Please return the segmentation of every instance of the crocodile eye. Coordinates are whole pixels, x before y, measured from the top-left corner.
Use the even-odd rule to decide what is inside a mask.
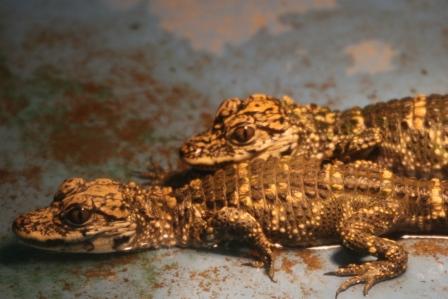
[[[69,224],[74,226],[78,226],[82,225],[88,221],[92,215],[91,210],[88,209],[79,205],[76,205],[71,208],[64,214],[63,219]]]
[[[238,127],[232,132],[231,136],[232,140],[240,144],[243,144],[249,142],[255,134],[255,128],[252,126],[245,124],[247,125],[242,125]]]

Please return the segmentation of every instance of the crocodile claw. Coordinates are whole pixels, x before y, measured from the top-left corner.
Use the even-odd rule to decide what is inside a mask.
[[[253,260],[255,261],[250,261],[242,264],[245,266],[250,266],[256,268],[262,268],[266,267],[266,270],[267,274],[272,281],[276,283],[277,281],[274,277],[274,269],[271,263],[266,263],[260,260]]]
[[[335,271],[325,273],[325,275],[346,276],[353,276],[342,283],[335,293],[335,298],[342,292],[348,289],[348,288],[357,284],[364,283],[363,294],[365,297],[371,288],[377,283],[383,280],[391,278],[398,275],[391,269],[395,269],[393,263],[386,261],[375,261],[373,262],[369,262],[362,264],[350,264],[344,267],[341,267]]]

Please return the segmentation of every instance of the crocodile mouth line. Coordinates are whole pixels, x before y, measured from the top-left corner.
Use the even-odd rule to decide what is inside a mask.
[[[215,171],[220,168],[233,164],[242,162],[256,158],[264,155],[269,149],[269,147],[259,151],[248,151],[246,156],[238,159],[232,158],[226,159],[220,158],[222,159],[214,159],[212,158],[206,159],[212,162],[208,164],[203,163],[203,161],[196,161],[199,159],[184,159],[185,162],[195,168],[195,169],[207,171]]]
[[[95,240],[98,238],[90,238],[82,240],[69,242],[63,239],[41,240],[30,239],[20,238],[19,236],[19,241],[24,244],[40,250],[45,250],[55,252],[78,253],[97,253],[101,254],[106,253],[118,251],[113,249],[108,246],[102,250],[98,250],[95,245]]]
[[[66,242],[62,239],[56,239],[43,241],[30,239],[19,238],[20,242],[31,246],[37,248],[47,248],[49,249],[58,247],[62,247],[66,246],[71,243]]]

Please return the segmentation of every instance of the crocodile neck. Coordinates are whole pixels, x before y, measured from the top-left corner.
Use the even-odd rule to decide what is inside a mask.
[[[333,144],[339,133],[335,126],[336,123],[340,122],[341,114],[338,110],[334,111],[325,106],[321,106],[313,104],[309,104],[303,105],[295,103],[291,100],[287,107],[288,114],[287,116],[294,129],[296,136],[295,142],[291,142],[292,152],[297,155],[307,155],[313,158],[322,159],[332,156],[334,148],[328,145]]]
[[[192,204],[189,187],[189,185],[175,189],[168,187],[153,186],[149,187],[142,187],[133,183],[125,185],[124,192],[128,201],[133,203],[136,214],[135,220],[138,227],[134,246],[137,248],[153,248],[177,246],[186,247],[204,247],[204,241],[201,234],[206,224],[203,218],[203,210]]]

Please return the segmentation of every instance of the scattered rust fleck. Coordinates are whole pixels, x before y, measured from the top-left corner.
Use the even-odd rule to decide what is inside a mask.
[[[284,258],[283,256],[282,262],[281,269],[285,272],[289,274],[292,274],[293,272],[293,267],[296,263],[285,256]]]
[[[77,276],[82,276],[88,279],[96,278],[105,279],[115,279],[117,274],[114,267],[120,266],[127,265],[138,258],[137,256],[128,255],[119,256],[115,257],[107,262],[96,263],[90,267],[84,270],[74,269],[70,272]]]
[[[315,297],[315,295],[316,291],[312,288],[310,288],[306,287],[301,284],[300,286],[301,294],[301,298],[311,298]]]
[[[165,287],[165,284],[157,282],[153,283],[152,286],[154,288],[160,288],[158,289],[163,288]]]
[[[300,257],[303,261],[307,267],[308,270],[314,270],[321,269],[322,267],[322,263],[319,257],[312,252],[314,251],[307,249],[302,249],[304,250],[300,250],[296,251],[296,256]]]
[[[194,280],[196,278],[197,274],[197,272],[193,271],[191,271],[189,277],[190,275],[190,280]]]
[[[162,268],[162,270],[163,272],[177,270],[179,267],[177,263],[173,263],[165,265]]]
[[[420,240],[416,242],[409,248],[411,249],[413,254],[421,256],[432,256],[437,262],[441,262],[438,256],[439,255],[448,256],[448,249],[446,246],[446,241],[442,240]]]
[[[111,268],[104,265],[103,265],[95,269],[93,269],[87,270],[82,273],[81,274],[87,278],[89,279],[92,278],[113,278],[116,276],[116,272],[111,269]]]
[[[72,284],[70,284],[70,283],[66,281],[62,281],[62,289],[65,291],[72,291]]]
[[[191,272],[190,275],[190,279],[192,280],[196,278],[200,278],[199,285],[199,286],[203,292],[210,292],[213,286],[221,282],[222,282],[222,277],[220,277],[220,272],[218,267],[212,267],[208,269],[200,272]]]
[[[305,87],[311,89],[324,92],[325,91],[329,90],[327,89],[335,88],[336,86],[335,80],[332,78],[328,78],[328,79],[321,83],[312,82],[308,82],[304,84]]]
[[[16,183],[17,181],[17,177],[15,173],[9,170],[5,169],[0,169],[0,181],[2,181],[2,183]]]
[[[38,293],[38,298],[41,299],[46,299],[49,298],[45,296],[45,294],[44,296],[40,290]]]
[[[48,47],[46,48],[58,47],[62,45],[67,46],[74,48],[79,48],[84,47],[86,39],[90,38],[92,35],[92,27],[82,29],[77,26],[75,30],[68,28],[57,27],[59,28],[39,25],[41,26],[36,26],[28,32],[22,45],[25,50],[35,51],[36,47]]]

